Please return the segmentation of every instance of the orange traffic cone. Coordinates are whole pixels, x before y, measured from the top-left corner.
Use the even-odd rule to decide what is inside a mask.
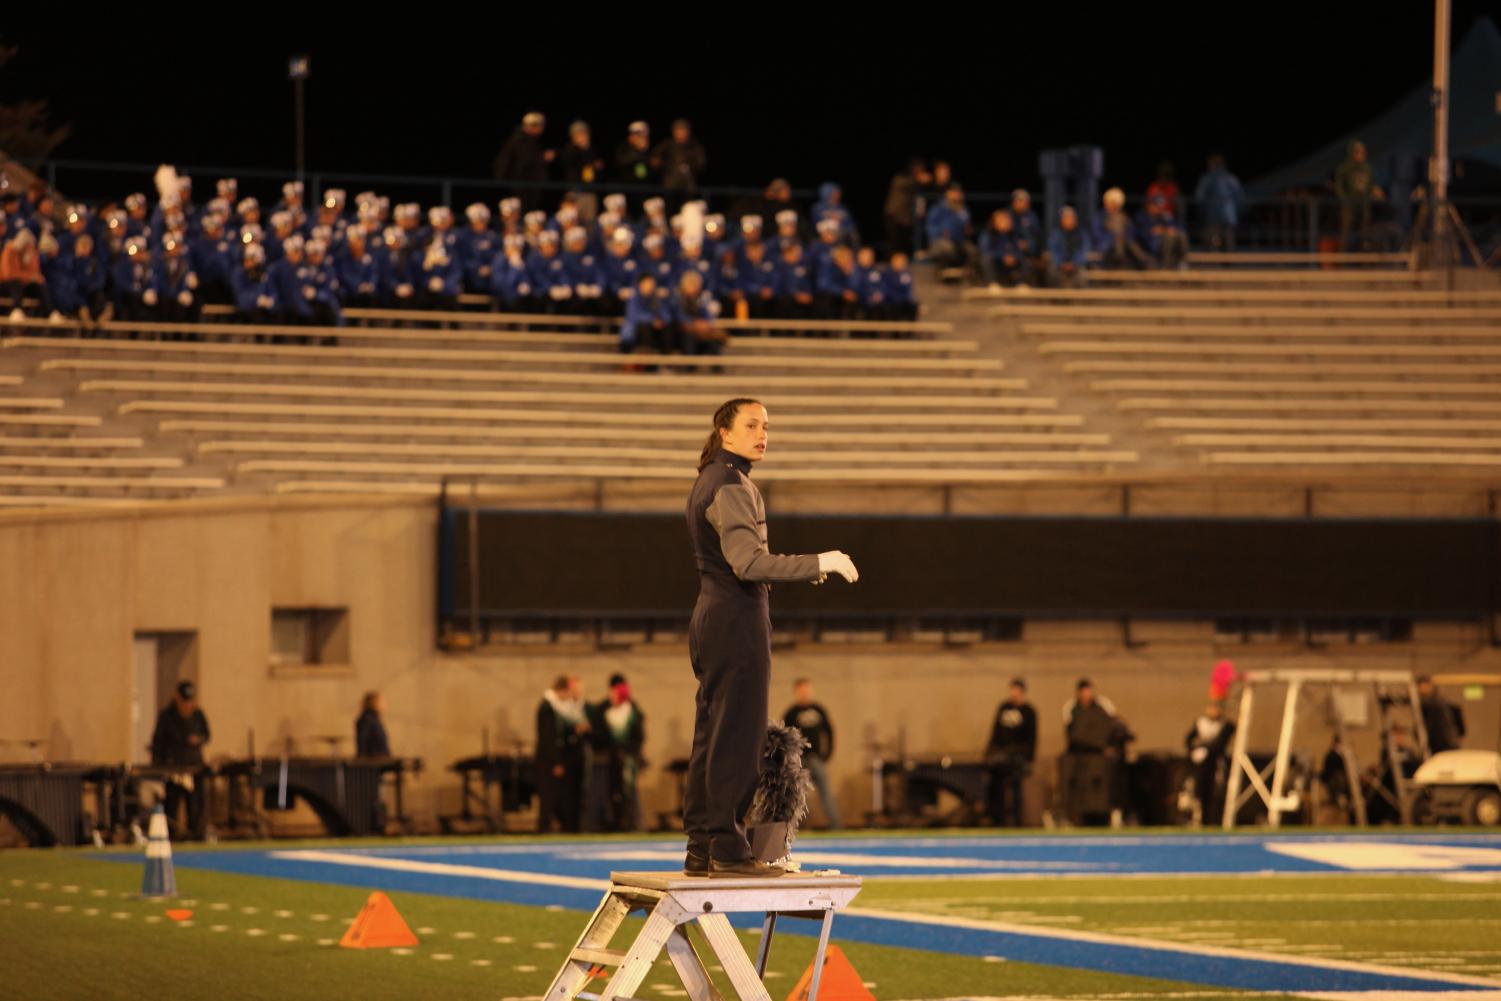
[[[419,945],[418,940],[385,894],[377,891],[371,893],[360,913],[339,943],[340,947],[361,949]]]
[[[876,1001],[875,997],[865,986],[861,977],[837,945],[830,944],[826,950],[823,969],[818,991],[818,1001]],[[807,1001],[814,971],[811,963],[785,1001]]]

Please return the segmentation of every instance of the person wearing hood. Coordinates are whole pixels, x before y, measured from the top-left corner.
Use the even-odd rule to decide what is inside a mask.
[[[822,582],[832,572],[853,583],[859,575],[850,557],[841,551],[795,555],[774,554],[768,549],[765,504],[750,477],[752,466],[766,455],[770,416],[758,400],[736,397],[718,406],[698,462],[698,476],[686,502],[687,529],[699,578],[699,593],[689,624],[689,656],[697,685],[693,739],[684,800],[683,824],[688,844],[683,873],[694,877],[777,877],[784,869],[755,860],[743,820],[755,794],[767,725],[771,659],[770,584]]]
[[[559,675],[552,687],[545,691],[536,713],[536,746],[535,750],[536,782],[539,802],[538,833],[547,833],[556,825],[564,832],[578,832],[580,827],[587,744],[591,730],[582,698],[582,684],[575,675]]]
[[[859,235],[853,217],[842,202],[842,189],[838,184],[827,182],[819,187],[819,198],[812,208],[810,216],[815,226],[823,219],[828,218],[836,220],[839,226],[838,235],[840,241],[858,247],[860,243]]]
[[[356,758],[388,758],[392,756],[387,734],[383,721],[385,703],[383,695],[377,691],[370,691],[365,694],[362,700],[361,712],[355,723],[355,732]]]
[[[1214,251],[1233,251],[1235,247],[1235,232],[1245,200],[1245,194],[1239,179],[1229,171],[1223,154],[1215,153],[1209,157],[1206,172],[1199,178],[1194,197],[1203,225],[1203,239],[1206,247]]]
[[[1064,205],[1059,212],[1058,224],[1049,236],[1047,259],[1048,284],[1055,288],[1078,288],[1087,284],[1086,270],[1090,244],[1087,232],[1080,225],[1076,210],[1071,206]]]
[[[590,707],[595,750],[604,757],[607,771],[606,829],[613,831],[634,831],[641,826],[637,781],[643,762],[641,753],[645,738],[643,713],[633,699],[631,689],[623,674],[610,676],[608,696]]]
[[[1334,172],[1333,187],[1339,202],[1340,250],[1354,250],[1371,226],[1373,202],[1383,197],[1381,190],[1375,186],[1366,148],[1363,142],[1357,140],[1350,143],[1346,158]]]

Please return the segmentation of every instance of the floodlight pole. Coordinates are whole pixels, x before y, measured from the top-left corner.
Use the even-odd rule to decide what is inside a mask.
[[[1449,108],[1451,0],[1435,0],[1433,81],[1431,95],[1433,110],[1433,145],[1429,165],[1431,204],[1432,245],[1437,265],[1452,266],[1456,256],[1449,216],[1448,184],[1449,174]]]

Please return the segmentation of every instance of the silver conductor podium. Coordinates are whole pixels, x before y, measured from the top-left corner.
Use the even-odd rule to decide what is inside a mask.
[[[543,1001],[630,1001],[664,948],[691,1001],[717,1001],[721,998],[687,932],[695,920],[741,1001],[771,1001],[763,980],[778,919],[792,917],[821,922],[808,998],[815,1001],[834,914],[845,908],[860,891],[862,880],[857,876],[796,874],[773,878],[714,879],[659,872],[613,872],[610,887],[546,993]],[[763,914],[762,934],[755,962],[746,954],[727,917],[738,912]],[[625,950],[610,949],[610,943],[628,916],[637,911],[647,912],[646,924]],[[596,995],[583,990],[591,979],[608,976],[605,986]]]

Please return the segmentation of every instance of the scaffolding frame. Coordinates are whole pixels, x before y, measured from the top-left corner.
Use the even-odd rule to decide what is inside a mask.
[[[1335,730],[1341,743],[1357,824],[1365,827],[1367,820],[1355,756],[1346,737],[1345,718],[1333,693],[1338,688],[1368,687],[1385,724],[1384,685],[1404,688],[1412,714],[1418,752],[1425,759],[1428,755],[1428,744],[1414,672],[1407,670],[1324,669],[1290,669],[1253,670],[1245,674],[1227,785],[1222,825],[1227,830],[1235,828],[1238,811],[1255,796],[1266,806],[1269,827],[1280,828],[1282,815],[1300,808],[1299,796],[1288,789],[1289,768],[1301,700],[1310,687],[1324,687],[1330,692]],[[1247,748],[1258,688],[1271,684],[1286,685],[1277,753],[1266,769],[1256,769]],[[1390,726],[1382,725],[1382,752],[1391,771],[1397,799],[1396,805],[1404,824],[1411,824],[1415,792],[1401,768]]]

